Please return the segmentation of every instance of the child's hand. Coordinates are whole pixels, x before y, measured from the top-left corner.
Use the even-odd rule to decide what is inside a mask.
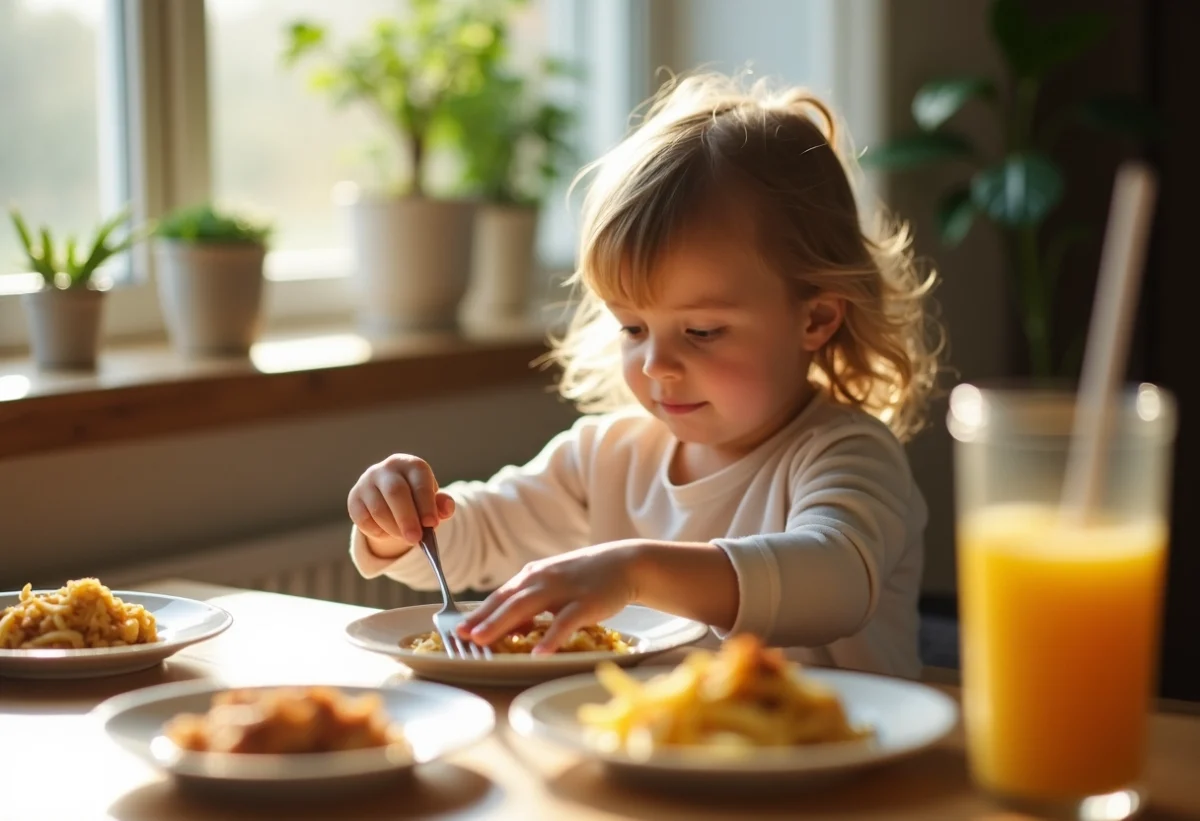
[[[460,636],[482,645],[490,644],[546,611],[557,614],[542,641],[534,650],[535,654],[553,653],[579,628],[610,617],[635,600],[637,594],[633,569],[637,543],[626,541],[608,543],[574,551],[555,557],[529,563],[515,576],[494,592],[464,620],[459,629]]]
[[[366,470],[351,490],[348,499],[348,513],[361,532],[369,538],[380,540],[400,540],[408,547],[420,541],[423,526],[435,527],[442,520],[450,517],[454,511],[454,499],[439,490],[433,471],[425,461],[413,455],[395,454]]]

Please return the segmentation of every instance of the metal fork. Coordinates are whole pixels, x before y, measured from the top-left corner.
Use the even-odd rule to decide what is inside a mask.
[[[420,545],[433,569],[442,592],[444,603],[442,609],[433,615],[434,627],[440,636],[448,657],[482,659],[492,659],[492,652],[489,647],[481,647],[474,642],[464,641],[458,636],[456,628],[467,615],[460,610],[455,602],[441,565],[438,544],[433,527],[424,527]]]

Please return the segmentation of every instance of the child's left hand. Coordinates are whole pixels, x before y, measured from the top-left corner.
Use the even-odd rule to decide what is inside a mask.
[[[459,627],[459,636],[482,645],[488,645],[514,630],[531,622],[538,614],[549,611],[557,615],[533,653],[540,654],[554,653],[578,628],[609,618],[637,598],[633,569],[637,542],[619,541],[580,549],[554,557],[529,563],[515,576],[491,594]]]

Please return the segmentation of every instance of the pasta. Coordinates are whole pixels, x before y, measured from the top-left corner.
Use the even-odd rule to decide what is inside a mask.
[[[798,664],[789,663],[779,650],[766,650],[758,639],[744,634],[727,640],[717,654],[695,649],[675,669],[643,682],[632,677],[615,665],[605,662],[595,672],[612,697],[607,703],[581,705],[577,714],[591,744],[606,752],[622,751],[641,760],[666,747],[695,747],[731,755],[759,748],[858,740],[870,736],[870,729],[850,725],[837,694],[803,676]]]
[[[599,625],[587,625],[574,632],[556,652],[608,652],[627,653],[632,650],[631,644],[616,631]],[[511,633],[493,643],[490,648],[496,654],[530,654],[543,637],[553,618],[552,614],[545,613],[536,616],[530,629]],[[406,640],[406,647],[416,653],[445,653],[445,648],[438,632],[431,632]]]
[[[209,710],[201,715],[186,713],[175,716],[164,725],[164,734],[179,747],[188,751],[257,754],[287,754],[333,752],[398,745],[412,754],[400,726],[392,724],[380,697],[374,693],[353,697],[331,687],[315,686],[306,688],[288,687],[223,691],[214,696]]]
[[[142,606],[123,602],[94,577],[69,581],[57,591],[34,595],[28,583],[22,589],[18,603],[4,609],[0,616],[0,649],[76,649],[112,647],[151,643],[159,640],[155,617]]]

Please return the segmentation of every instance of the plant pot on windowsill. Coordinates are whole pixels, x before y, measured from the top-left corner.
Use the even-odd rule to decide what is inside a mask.
[[[383,337],[402,332],[454,330],[457,326],[459,308],[467,289],[471,257],[472,219],[476,204],[462,200],[444,200],[419,196],[393,197],[359,194],[346,204],[355,263],[356,311],[359,328],[366,336]]]
[[[464,313],[474,320],[518,320],[527,318],[530,305],[530,295],[535,263],[535,250],[539,211],[535,205],[488,203],[479,207],[475,217],[470,285],[464,304]]]
[[[167,217],[158,228],[155,246],[156,280],[160,305],[171,343],[182,356],[190,358],[246,356],[261,332],[264,283],[264,264],[270,227],[239,216],[217,212],[209,205],[179,211]]]
[[[130,217],[127,209],[122,211],[99,226],[88,250],[82,254],[73,236],[66,239],[60,252],[55,246],[50,229],[44,226],[39,229],[36,240],[16,208],[11,211],[12,221],[32,269],[42,278],[43,287],[37,291],[22,295],[21,301],[27,318],[32,355],[38,368],[44,370],[94,370],[96,366],[105,291],[94,286],[95,274],[103,263],[128,249],[141,238],[131,231],[123,240],[109,244],[112,233]]]
[[[96,366],[105,291],[84,287],[59,288],[55,287],[44,287],[39,290],[21,295],[21,300],[27,320],[32,355],[37,367],[42,370],[94,370]]]

